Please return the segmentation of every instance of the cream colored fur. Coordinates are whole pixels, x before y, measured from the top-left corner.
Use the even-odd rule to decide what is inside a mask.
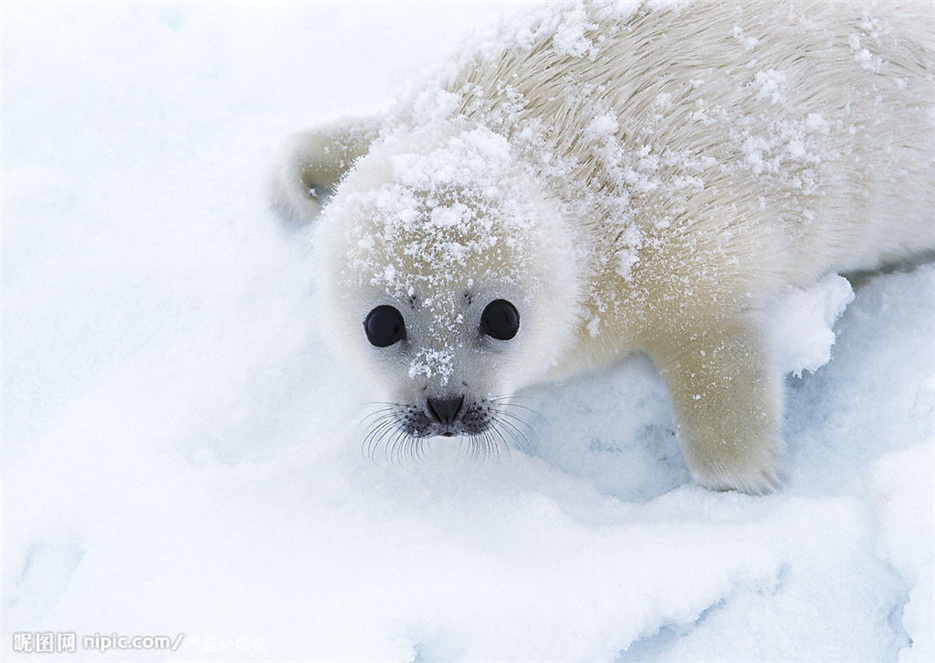
[[[382,385],[389,398],[418,407],[425,395],[461,393],[480,404],[540,379],[567,376],[642,350],[654,360],[669,386],[683,453],[696,481],[713,488],[762,492],[777,487],[781,473],[781,378],[763,338],[763,307],[783,286],[806,285],[826,273],[876,268],[935,248],[935,75],[933,13],[927,3],[754,2],[733,3],[554,4],[463,54],[435,84],[428,84],[380,122],[325,128],[294,141],[276,174],[276,203],[288,216],[310,221],[320,210],[308,191],[337,185],[337,195],[322,217],[321,258],[329,332]],[[368,347],[360,321],[378,303],[394,303],[404,314],[418,341],[389,352]],[[523,320],[517,339],[487,348],[474,339],[479,312],[491,297],[513,297]],[[438,246],[474,246],[447,226],[428,222],[433,204],[448,210],[461,196],[476,213],[461,230],[472,236],[489,232],[513,253],[473,248],[460,263]],[[388,212],[387,199],[403,191],[419,203]],[[445,158],[451,164],[481,164],[462,173],[464,184],[446,175]],[[419,245],[430,258],[399,257]],[[394,220],[415,210],[415,218],[404,228]]]

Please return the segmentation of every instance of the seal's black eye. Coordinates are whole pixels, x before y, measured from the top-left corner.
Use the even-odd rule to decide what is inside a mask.
[[[511,303],[502,299],[492,301],[487,305],[482,314],[480,328],[481,333],[499,340],[510,340],[517,334],[520,322],[519,313]]]
[[[367,316],[364,322],[364,326],[367,337],[371,344],[377,347],[387,347],[405,338],[406,334],[404,321],[400,312],[394,307],[387,305],[382,305],[373,309]]]

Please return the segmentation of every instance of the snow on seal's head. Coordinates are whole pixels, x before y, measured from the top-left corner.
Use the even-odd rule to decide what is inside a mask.
[[[412,130],[404,126],[379,139],[349,172],[320,220],[319,260],[322,267],[326,335],[380,385],[390,405],[374,423],[368,439],[373,446],[385,439],[407,441],[437,435],[464,435],[493,447],[513,429],[506,410],[510,393],[545,373],[574,337],[579,312],[580,264],[559,203],[548,196],[529,170],[514,158],[508,141],[488,129],[449,120]]]

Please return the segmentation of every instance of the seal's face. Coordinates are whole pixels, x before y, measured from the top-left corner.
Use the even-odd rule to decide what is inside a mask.
[[[459,338],[453,347],[436,347],[428,351],[424,345],[416,355],[443,361],[437,369],[440,378],[432,382],[433,368],[426,363],[413,364],[410,357],[410,372],[414,376],[423,373],[424,407],[419,405],[397,406],[393,414],[398,418],[398,425],[406,434],[416,437],[466,435],[474,436],[484,433],[495,420],[496,409],[491,404],[497,397],[478,398],[476,393],[469,393],[469,383],[463,378],[459,384],[448,385],[457,355],[465,354],[473,360],[483,362],[486,354],[494,354],[500,349],[497,344],[513,340],[520,330],[520,316],[516,307],[506,299],[495,299],[485,306],[478,319],[472,296],[468,291],[461,306],[465,312],[458,315],[448,334],[454,332]],[[363,325],[368,342],[376,348],[392,348],[398,345],[400,353],[409,342],[405,316],[393,305],[381,304],[368,313]],[[416,319],[415,329],[423,328],[413,301],[410,318]],[[470,366],[461,366],[460,375],[466,379]],[[477,324],[463,324],[466,317]],[[475,384],[483,381],[474,376]]]
[[[328,334],[376,380],[389,403],[375,415],[369,438],[373,445],[434,436],[467,436],[494,446],[517,430],[509,399],[514,390],[538,377],[559,359],[575,328],[579,284],[571,242],[556,205],[545,198],[540,187],[515,167],[506,141],[488,132],[474,129],[441,136],[402,136],[386,141],[358,164],[341,187],[321,222]]]

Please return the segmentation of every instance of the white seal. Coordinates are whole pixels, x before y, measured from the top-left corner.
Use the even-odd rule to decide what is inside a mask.
[[[745,2],[734,5],[706,2],[550,5],[469,50],[385,117],[333,125],[294,136],[275,174],[275,203],[287,216],[307,221],[316,217],[326,336],[371,376],[389,405],[374,419],[369,441],[397,444],[439,435],[463,435],[489,446],[510,437],[516,424],[510,394],[523,386],[597,367],[639,350],[651,356],[669,387],[683,453],[696,481],[711,488],[763,492],[777,487],[781,474],[782,375],[767,344],[765,306],[783,288],[808,285],[827,273],[872,269],[935,249],[935,98],[933,13],[923,3]],[[334,195],[320,215],[319,198]]]

